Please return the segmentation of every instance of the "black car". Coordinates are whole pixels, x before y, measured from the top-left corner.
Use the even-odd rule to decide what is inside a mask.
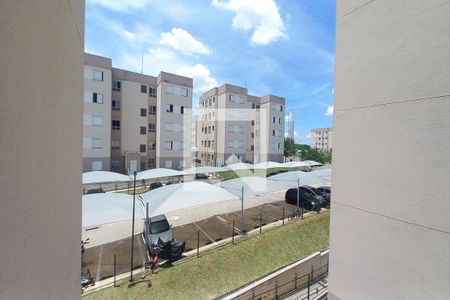
[[[152,190],[163,186],[162,185],[160,182],[154,182],[150,184],[149,189]]]
[[[92,194],[101,193],[105,193],[105,191],[101,188],[96,188],[94,189],[90,189],[85,193],[88,194]]]
[[[276,170],[278,171],[274,171],[267,174],[266,177],[270,177],[278,174],[287,172],[290,170]]]
[[[331,187],[324,186],[320,186],[322,187],[316,188],[324,194],[329,195],[327,196],[331,196]]]
[[[199,180],[203,180],[208,179],[208,176],[204,174],[198,173],[195,175],[195,179]]]
[[[307,210],[311,210],[320,211],[320,208],[326,206],[327,201],[319,190],[310,186],[301,186],[299,189],[300,192],[299,197],[299,206]],[[297,205],[297,188],[292,188],[286,191],[285,198],[286,202],[293,205]]]

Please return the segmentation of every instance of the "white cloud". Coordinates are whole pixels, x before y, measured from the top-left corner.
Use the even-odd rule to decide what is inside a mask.
[[[210,70],[202,64],[197,64],[190,67],[182,67],[177,70],[176,74],[193,78],[194,86],[194,92],[204,92],[212,88],[217,86],[218,84],[217,80],[211,76]]]
[[[275,0],[228,0],[230,1],[213,0],[211,4],[217,7],[235,12],[232,26],[236,29],[244,30],[245,31],[254,30],[250,40],[253,44],[265,45],[284,37],[286,37],[284,23],[280,15],[278,7],[274,1]]]
[[[334,105],[330,106],[329,105],[325,113],[326,116],[332,116],[334,112]]]
[[[109,9],[116,11],[127,11],[132,10],[141,9],[148,5],[150,2],[150,0],[87,0],[87,3],[90,4],[100,5]]]
[[[187,31],[181,28],[172,28],[171,32],[167,32],[161,33],[160,44],[162,45],[171,47],[176,50],[186,53],[190,55],[199,54],[209,54],[210,52],[209,48],[204,44],[196,39]]]

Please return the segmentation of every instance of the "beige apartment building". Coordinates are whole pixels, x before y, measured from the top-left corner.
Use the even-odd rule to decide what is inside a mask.
[[[83,171],[100,170],[110,170],[115,172],[126,173],[160,167],[182,169],[190,166],[190,152],[184,153],[185,148],[190,149],[189,127],[186,127],[186,115],[191,115],[193,79],[163,72],[156,77],[111,67],[111,59],[85,53],[85,98],[84,113],[85,119],[83,133]],[[189,138],[184,137],[186,131]]]
[[[313,128],[315,129],[311,129],[311,136],[310,145],[313,149],[314,148],[325,150],[331,150],[332,148],[332,128]]]
[[[200,110],[197,123],[197,157],[202,164],[220,166],[238,160],[244,162],[257,163],[267,161],[283,161],[284,143],[284,121],[285,99],[272,95],[260,97],[249,95],[247,89],[229,84],[225,84],[205,92],[200,98]]]

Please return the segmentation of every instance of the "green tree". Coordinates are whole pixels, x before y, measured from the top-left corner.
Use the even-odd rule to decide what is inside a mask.
[[[284,141],[284,156],[286,157],[293,156],[296,152],[296,146],[295,142],[293,138],[286,137]]]

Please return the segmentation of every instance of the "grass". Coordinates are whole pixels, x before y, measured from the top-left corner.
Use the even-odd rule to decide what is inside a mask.
[[[287,168],[285,167],[279,167],[275,168],[271,168],[266,170],[265,169],[245,170],[240,170],[223,172],[219,173],[220,179],[223,180],[227,180],[236,178],[240,177],[251,176],[257,176],[265,178],[267,174],[277,171],[282,170],[294,171],[301,170],[307,170],[310,168],[306,167]]]
[[[150,190],[146,187],[140,187],[138,188],[137,186],[136,190],[136,194],[141,194],[146,192]],[[130,188],[129,193],[128,190],[121,191],[118,193],[128,194],[133,195],[133,188]]]
[[[256,279],[296,260],[328,247],[329,243],[329,212],[325,212],[318,215],[311,216],[304,220],[292,221],[285,226],[269,230],[261,235],[257,235],[241,240],[235,245],[229,245],[204,254],[199,259],[195,258],[175,263],[172,267],[158,270],[158,274],[148,275],[146,279],[150,278],[151,288],[143,283],[130,287],[125,283],[118,287],[104,289],[84,297],[85,300],[108,299],[114,300],[119,299],[210,299],[216,297]]]

